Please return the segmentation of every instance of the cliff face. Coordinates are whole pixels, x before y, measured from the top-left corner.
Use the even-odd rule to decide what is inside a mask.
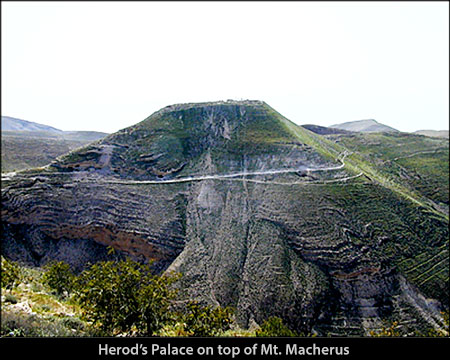
[[[144,262],[154,260],[155,271],[176,270],[184,275],[178,284],[182,295],[208,304],[236,306],[239,322],[245,327],[273,315],[280,316],[295,329],[322,334],[362,334],[380,325],[380,319],[408,320],[411,331],[422,326],[439,326],[439,304],[448,300],[448,220],[436,214],[366,176],[352,165],[349,153],[308,130],[295,126],[262,102],[221,102],[213,103],[176,105],[161,110],[142,122],[61,158],[43,171],[21,173],[3,181],[2,198],[3,254],[39,267],[51,259],[64,260],[80,271],[87,263],[108,258],[107,245],[117,249],[118,256],[129,256]]]

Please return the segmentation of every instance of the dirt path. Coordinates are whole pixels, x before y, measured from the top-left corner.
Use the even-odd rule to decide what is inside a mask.
[[[230,180],[252,182],[257,183],[283,185],[317,184],[332,183],[334,182],[345,181],[359,177],[363,174],[362,172],[357,175],[347,177],[339,179],[327,180],[316,182],[305,182],[307,181],[285,183],[285,182],[268,181],[245,178],[249,176],[274,175],[279,174],[296,173],[301,172],[303,173],[325,171],[334,171],[342,169],[345,165],[344,160],[348,153],[346,152],[341,155],[338,161],[342,161],[340,165],[331,167],[315,168],[302,167],[276,170],[252,171],[247,171],[218,175],[209,175],[195,176],[163,180],[129,180],[125,181],[119,180],[105,180],[104,182],[108,183],[132,185],[147,184],[169,184],[209,180]]]
[[[317,168],[310,168],[302,166],[298,168],[294,168],[274,170],[252,171],[244,171],[227,174],[215,175],[190,176],[188,177],[163,180],[101,180],[96,182],[112,184],[139,185],[152,184],[169,184],[190,182],[208,180],[233,180],[267,184],[286,185],[315,184],[321,184],[345,181],[359,177],[363,174],[361,173],[357,175],[338,179],[326,180],[318,182],[308,182],[304,181],[287,183],[283,182],[269,181],[253,179],[248,179],[247,176],[253,176],[270,175],[294,173],[303,172],[301,173],[331,171],[335,171],[344,168],[345,164],[344,160],[349,153],[345,151],[344,153],[340,154],[338,158],[341,164],[336,166]],[[112,153],[112,147],[105,147],[101,156],[99,162],[103,167],[109,164]],[[79,181],[85,181],[80,179]]]

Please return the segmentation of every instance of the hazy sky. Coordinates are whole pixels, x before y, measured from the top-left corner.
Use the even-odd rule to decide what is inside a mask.
[[[112,132],[139,122],[162,107],[176,103],[237,99],[261,99],[298,124],[312,123],[326,126],[340,122],[372,118],[403,131],[423,129],[449,129],[449,4],[445,2],[378,3],[290,2],[176,2],[14,3],[2,2],[2,114],[50,125],[65,130],[92,130]]]

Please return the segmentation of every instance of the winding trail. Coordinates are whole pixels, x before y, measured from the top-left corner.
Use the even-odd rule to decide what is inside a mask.
[[[129,180],[125,181],[119,180],[102,180],[102,182],[107,183],[131,185],[148,184],[168,184],[190,182],[208,180],[233,180],[260,183],[268,183],[280,185],[312,184],[316,184],[319,182],[293,182],[289,183],[259,180],[246,178],[246,176],[271,175],[277,174],[317,172],[322,171],[333,171],[342,169],[345,165],[344,160],[348,154],[346,151],[339,160],[341,164],[333,167],[313,168],[304,167],[275,170],[253,171],[248,172],[246,171],[220,175],[208,175],[194,176],[164,180]],[[343,181],[359,177],[364,173],[361,172],[360,174],[339,179],[325,180],[319,183]]]
[[[349,153],[346,151],[339,155],[338,159],[341,163],[340,165],[327,167],[315,168],[310,168],[303,166],[296,168],[292,168],[275,170],[245,171],[219,175],[208,175],[190,176],[181,178],[154,180],[124,180],[102,179],[95,179],[96,183],[130,185],[137,185],[170,184],[209,180],[217,180],[240,181],[264,184],[285,185],[310,185],[317,184],[317,185],[329,183],[342,182],[360,177],[364,174],[361,172],[356,175],[336,179],[317,181],[307,181],[285,182],[250,179],[246,176],[253,176],[270,175],[294,173],[304,173],[330,171],[336,171],[344,168],[345,164],[344,160]],[[106,152],[101,156],[102,163],[108,162],[110,158],[110,152],[112,150],[108,148]],[[17,174],[8,173],[2,176],[2,180],[9,180]],[[78,179],[77,182],[90,182],[94,179]]]

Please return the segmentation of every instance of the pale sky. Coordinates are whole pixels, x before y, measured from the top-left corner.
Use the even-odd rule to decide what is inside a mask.
[[[449,129],[449,2],[363,2],[359,3],[311,2],[106,2],[28,3],[2,2],[2,81],[2,114],[48,125],[64,130],[90,130],[113,132],[136,123],[165,106],[177,103],[210,101],[232,99],[262,99],[295,123],[327,126],[336,123],[371,118],[403,131],[414,131],[420,129]]]

